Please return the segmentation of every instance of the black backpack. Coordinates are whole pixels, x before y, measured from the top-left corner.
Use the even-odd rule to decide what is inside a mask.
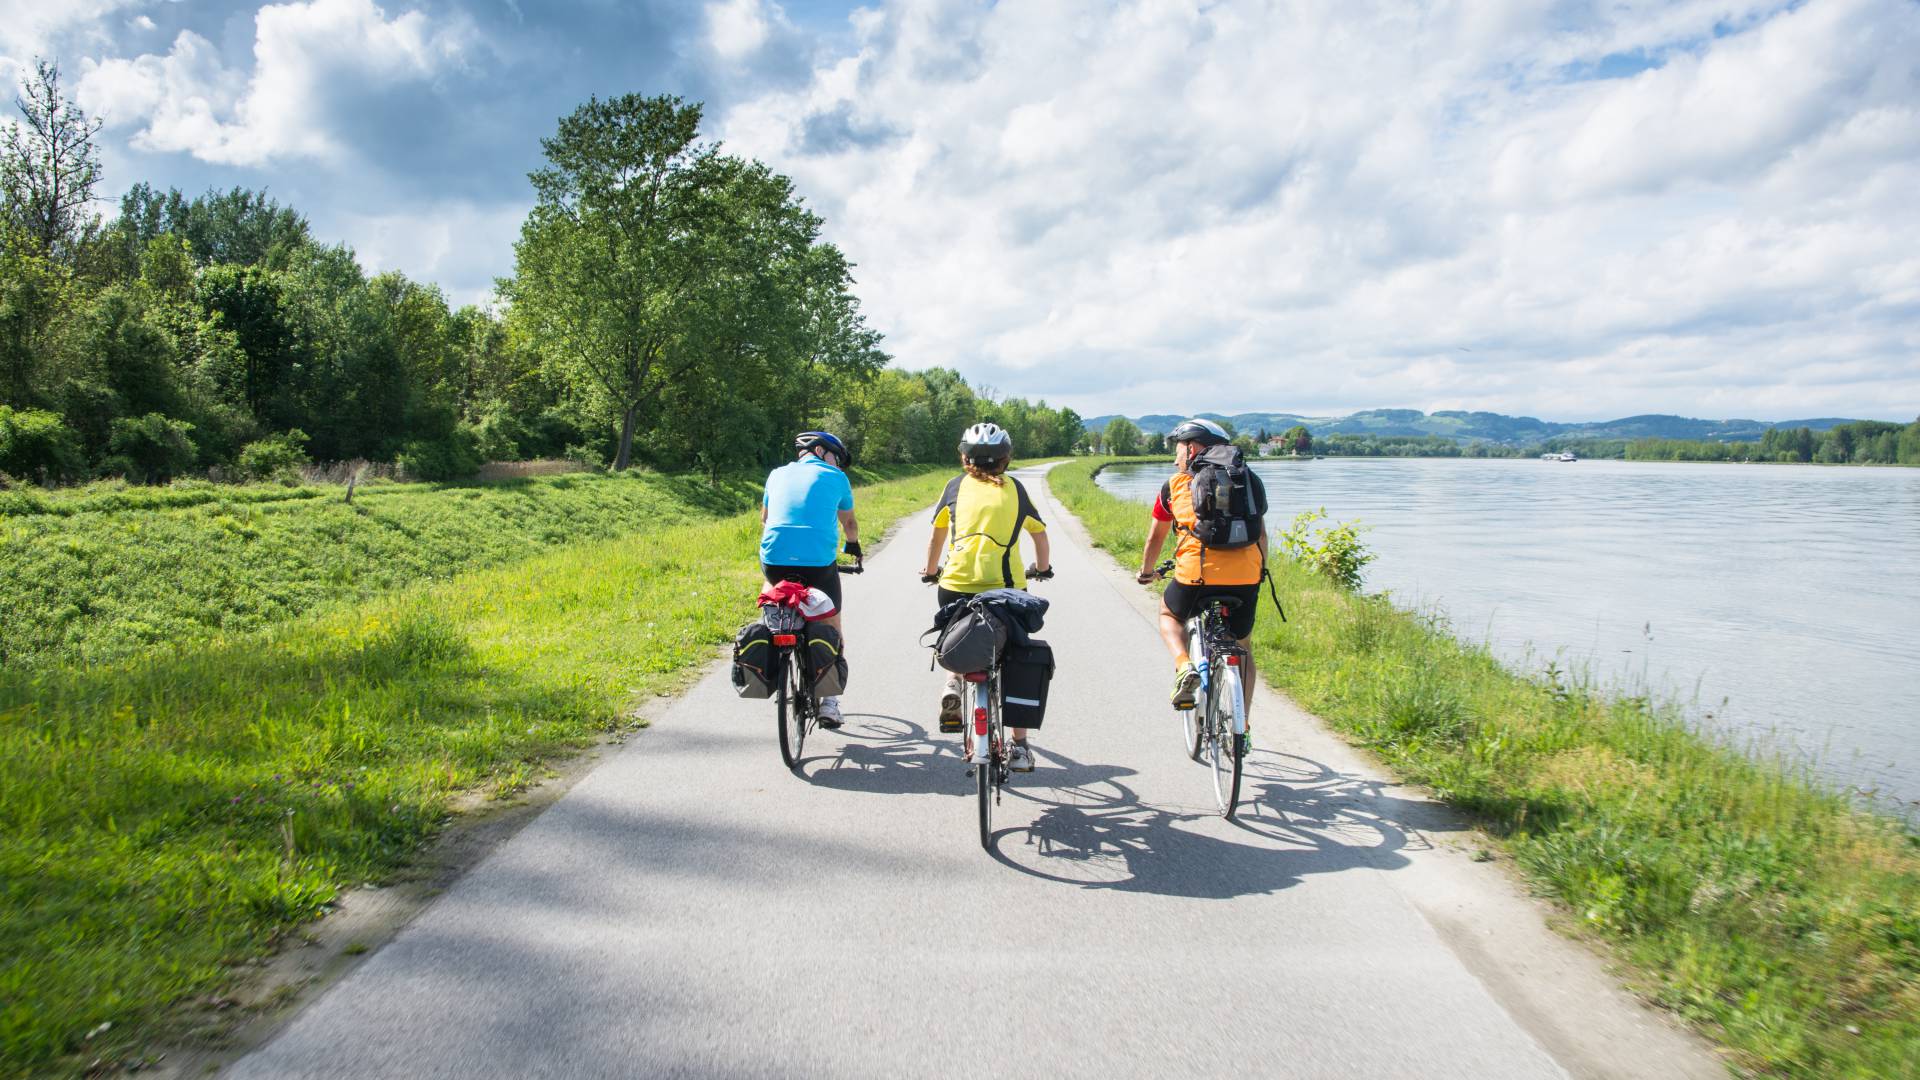
[[[1190,531],[1205,547],[1223,549],[1243,548],[1257,542],[1267,507],[1263,491],[1257,491],[1241,451],[1230,443],[1212,446],[1190,459],[1187,468],[1192,477],[1190,490],[1197,520]]]

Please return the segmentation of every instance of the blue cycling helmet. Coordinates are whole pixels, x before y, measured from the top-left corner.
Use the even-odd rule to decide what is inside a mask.
[[[817,447],[821,447],[835,454],[839,460],[839,466],[844,469],[852,465],[852,454],[843,442],[833,434],[823,431],[807,431],[797,436],[794,444],[797,451],[804,453]]]

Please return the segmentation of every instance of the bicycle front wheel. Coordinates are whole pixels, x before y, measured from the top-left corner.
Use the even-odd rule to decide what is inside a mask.
[[[1238,668],[1222,664],[1216,691],[1209,703],[1208,718],[1208,751],[1218,806],[1226,818],[1232,819],[1235,815],[1242,778],[1244,751],[1235,728],[1245,726],[1243,721],[1236,723],[1237,715],[1244,711],[1244,702]]]
[[[781,657],[776,666],[776,686],[775,691],[779,728],[779,741],[782,758],[788,769],[796,769],[800,762],[809,719],[808,712],[800,698],[804,692],[792,669],[790,654]]]
[[[1209,695],[1204,685],[1197,693],[1193,707],[1182,711],[1185,731],[1184,747],[1191,760],[1205,762],[1206,713]],[[1193,632],[1190,625],[1189,641],[1190,655],[1197,657],[1204,657],[1198,632]]]
[[[1193,761],[1204,761],[1208,708],[1208,694],[1203,690],[1198,693],[1195,704],[1192,708],[1182,711],[1185,727],[1185,748],[1188,755]]]

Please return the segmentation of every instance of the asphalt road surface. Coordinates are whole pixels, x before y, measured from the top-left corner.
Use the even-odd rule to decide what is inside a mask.
[[[996,815],[996,850],[983,853],[957,739],[933,731],[938,678],[917,642],[935,602],[916,576],[927,528],[917,517],[845,585],[851,674],[844,731],[814,733],[797,775],[780,763],[772,702],[736,699],[723,664],[479,866],[231,1073],[245,1077],[906,1076],[1506,1077],[1715,1075],[1709,1055],[1614,989],[1594,959],[1543,929],[1543,911],[1512,886],[1501,866],[1469,863],[1466,835],[1418,796],[1385,782],[1309,718],[1263,689],[1253,712],[1255,744],[1240,824],[1217,815],[1207,771],[1182,755],[1179,718],[1165,704],[1171,666],[1149,620],[1151,598],[1094,549],[1032,476],[1026,477],[1052,533],[1058,577],[1035,588],[1054,603],[1044,632],[1059,660],[1036,773],[1016,776]]]

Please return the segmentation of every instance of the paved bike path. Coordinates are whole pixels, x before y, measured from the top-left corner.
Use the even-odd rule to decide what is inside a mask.
[[[851,680],[845,730],[810,736],[800,776],[780,764],[771,702],[736,699],[722,665],[510,841],[232,1073],[243,1077],[598,1076],[1307,1076],[1538,1077],[1680,1074],[1673,1035],[1653,1020],[1625,1015],[1627,1063],[1614,1071],[1580,1047],[1545,1050],[1585,1019],[1541,1015],[1540,981],[1502,965],[1431,909],[1436,891],[1472,926],[1483,898],[1419,866],[1434,848],[1412,803],[1392,795],[1274,694],[1260,693],[1243,825],[1215,814],[1207,771],[1181,755],[1178,718],[1163,704],[1170,668],[1137,592],[1077,533],[1035,476],[1028,483],[1052,528],[1057,578],[1036,588],[1053,602],[1046,631],[1059,663],[1036,773],[1017,777],[996,813],[997,852],[982,852],[956,739],[932,733],[936,677],[916,641],[931,616],[933,593],[914,578],[926,535],[917,518],[846,584]]]

